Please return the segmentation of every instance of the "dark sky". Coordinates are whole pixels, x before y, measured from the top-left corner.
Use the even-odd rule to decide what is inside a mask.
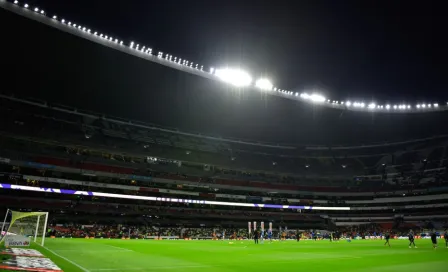
[[[445,103],[447,82],[442,75],[447,59],[443,8],[426,1],[416,5],[402,1],[299,1],[287,2],[237,1],[127,1],[114,5],[112,1],[84,1],[76,0],[53,1],[33,0],[28,3],[45,9],[50,16],[54,13],[61,17],[124,40],[133,40],[159,50],[206,65],[240,65],[250,71],[254,77],[266,75],[272,78],[276,85],[285,89],[301,91],[306,86],[323,86],[327,91],[326,95],[332,99],[362,98],[394,103],[421,101]],[[261,94],[252,90],[236,90],[223,83],[202,78],[119,52],[0,9],[1,36],[2,72],[3,84],[0,92],[35,98],[96,112],[206,134],[271,142],[338,145],[393,141],[434,136],[448,133],[446,113],[398,114],[364,113],[335,110]]]
[[[448,26],[443,1],[400,1],[388,0],[380,1],[362,0],[256,1],[214,1],[144,0],[136,1],[72,0],[56,1],[32,0],[27,3],[38,5],[67,18],[128,40],[135,40],[148,45],[157,50],[170,53],[209,66],[232,65],[244,67],[255,77],[267,74],[281,89],[300,90],[309,86],[318,86],[327,90],[327,96],[335,99],[356,98],[390,99],[395,101],[434,100],[444,101],[447,87],[443,69],[448,60],[446,30]]]

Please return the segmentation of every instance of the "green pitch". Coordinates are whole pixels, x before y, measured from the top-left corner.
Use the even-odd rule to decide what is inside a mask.
[[[430,240],[416,240],[418,248],[409,250],[407,240],[392,240],[390,248],[383,246],[384,241],[378,240],[343,241],[331,243],[327,240],[323,241],[293,241],[277,242],[254,245],[252,241],[236,242],[230,245],[228,241],[155,241],[150,240],[66,239],[48,239],[45,246],[48,250],[35,246],[49,257],[65,271],[70,272],[80,271],[89,272],[152,271],[219,272],[242,271],[267,271],[271,272],[290,271],[372,271],[380,272],[395,271],[413,272],[430,271],[448,271],[448,250],[445,246],[444,240],[439,240],[439,249],[433,250]]]

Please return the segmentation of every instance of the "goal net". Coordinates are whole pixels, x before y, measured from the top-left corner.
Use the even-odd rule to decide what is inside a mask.
[[[11,236],[18,235],[28,237],[33,241],[43,246],[44,246],[46,230],[48,218],[48,212],[23,212],[13,211],[8,209],[5,218],[1,227],[0,244],[4,243],[5,240],[8,235]]]

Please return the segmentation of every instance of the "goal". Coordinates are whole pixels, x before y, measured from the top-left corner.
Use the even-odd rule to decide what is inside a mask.
[[[3,223],[1,227],[0,244],[5,241],[6,236],[11,235],[9,236],[19,235],[32,238],[30,239],[42,246],[44,246],[46,231],[47,233],[48,212],[23,212],[15,211],[8,209],[5,216]]]

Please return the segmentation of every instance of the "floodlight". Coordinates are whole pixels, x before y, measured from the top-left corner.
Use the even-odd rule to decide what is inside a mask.
[[[361,103],[360,106],[362,108],[366,107],[365,106],[365,103]]]
[[[376,106],[376,104],[374,103],[370,103],[368,106],[369,109],[374,109]]]
[[[420,104],[416,104],[418,105],[415,107],[420,108],[421,107]]]
[[[262,78],[257,80],[255,86],[263,90],[272,90],[273,86],[273,85],[270,81],[270,80]]]
[[[39,10],[37,7],[33,10],[36,12],[40,11]]]
[[[346,104],[349,108],[352,104],[350,101],[347,101]]]
[[[27,8],[30,6],[28,4],[24,4],[24,7]]]
[[[71,24],[70,20],[68,23],[69,27]]]
[[[40,13],[43,14],[46,12],[43,10],[41,10]]]
[[[298,96],[300,94],[297,92],[296,91],[295,96]]]
[[[434,107],[438,107],[439,106],[437,102],[436,104],[435,102]]]
[[[407,108],[410,109],[411,109],[411,105],[408,105]]]
[[[18,4],[18,1],[16,0],[14,2],[14,4]]]
[[[386,105],[386,109],[390,109],[391,106],[390,105]]]
[[[242,87],[247,86],[251,84],[252,80],[251,76],[246,72],[242,70],[225,68],[226,69],[218,69],[215,71],[215,75],[219,77],[220,79],[233,85],[238,87]]]
[[[65,23],[65,19],[62,19],[61,22],[64,23]]]
[[[426,105],[424,104],[422,104],[422,108],[426,108]]]
[[[55,15],[51,18],[56,19],[57,19],[57,16]]]

